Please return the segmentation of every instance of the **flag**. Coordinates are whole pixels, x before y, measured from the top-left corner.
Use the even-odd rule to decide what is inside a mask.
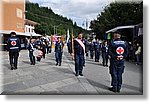
[[[108,33],[107,35],[107,39],[110,40],[111,38],[111,33]]]
[[[67,31],[67,44],[70,38],[69,29]]]

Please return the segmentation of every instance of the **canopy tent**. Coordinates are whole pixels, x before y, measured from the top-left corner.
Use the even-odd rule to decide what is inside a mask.
[[[0,34],[10,34],[12,32],[16,32],[17,35],[28,36],[42,36],[40,34],[32,33],[26,33],[18,32],[11,30],[0,30]]]
[[[40,34],[32,33],[25,33],[28,34],[31,36],[38,36],[36,37],[42,36]]]
[[[105,32],[107,33],[114,32],[120,29],[121,29],[134,28],[135,26],[136,25],[132,25],[128,26],[119,26],[114,28],[107,31]]]
[[[31,35],[26,33],[18,32],[11,30],[0,30],[0,33],[3,34],[10,34],[12,32],[16,32],[17,35],[27,36],[31,36]]]

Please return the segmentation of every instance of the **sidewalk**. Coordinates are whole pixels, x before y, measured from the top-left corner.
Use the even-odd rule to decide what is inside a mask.
[[[72,61],[67,59],[65,55],[63,55],[63,59],[62,66],[56,66],[55,63],[55,55],[53,51],[51,54],[46,54],[46,59],[42,59],[41,62],[37,63],[35,66],[31,65],[30,64],[28,56],[28,51],[26,50],[24,50],[20,52],[20,54],[18,68],[17,70],[10,70],[9,62],[8,57],[8,52],[1,52],[4,58],[2,65],[3,72],[1,72],[1,77],[2,75],[3,82],[0,82],[3,88],[1,93],[4,94],[65,94],[69,95],[72,94],[98,94],[98,93],[94,87],[89,83],[85,77],[76,77],[74,74],[74,66],[72,63]]]

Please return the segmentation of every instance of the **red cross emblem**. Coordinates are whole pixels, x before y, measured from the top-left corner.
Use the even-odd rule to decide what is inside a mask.
[[[116,50],[117,54],[119,54],[119,55],[124,53],[124,48],[122,47],[118,47]]]
[[[11,44],[11,45],[15,46],[16,45],[16,41],[12,41]]]

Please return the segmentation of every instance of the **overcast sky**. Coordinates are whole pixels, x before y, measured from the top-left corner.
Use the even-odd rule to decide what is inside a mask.
[[[72,22],[76,22],[78,26],[79,26],[85,28],[85,22],[87,18],[88,23],[88,27],[89,25],[91,20],[96,19],[98,14],[102,11],[105,7],[106,6],[110,4],[110,2],[115,1],[120,1],[122,2],[127,1],[125,2],[130,1],[143,1],[141,0],[28,0],[35,3],[39,3],[40,6],[48,7],[52,8],[53,11],[57,14],[61,15],[65,17],[70,18],[74,21]],[[84,23],[84,27],[83,26],[83,21]]]
[[[35,3],[39,3],[40,6],[43,6],[52,8],[52,10],[56,13],[65,17],[70,18],[75,22],[76,22],[78,26],[83,27],[82,25],[84,21],[85,24],[85,22],[86,18],[89,24],[91,20],[96,19],[98,14],[104,9],[104,7],[110,3],[110,0],[28,0]],[[85,29],[85,26],[84,27]]]

